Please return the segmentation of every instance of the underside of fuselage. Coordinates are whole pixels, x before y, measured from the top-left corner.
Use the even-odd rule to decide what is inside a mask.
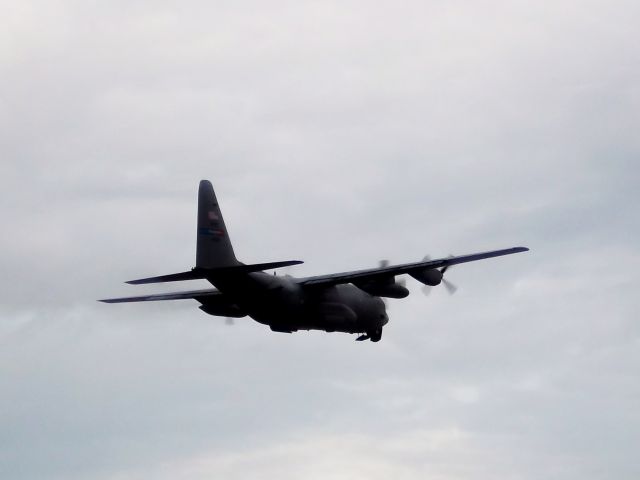
[[[259,272],[233,277],[210,278],[209,281],[219,289],[227,300],[225,306],[217,299],[217,306],[203,304],[201,310],[213,315],[241,317],[246,315],[258,322],[269,326],[273,331],[290,333],[300,330],[318,330],[330,332],[362,333],[372,340],[379,339],[384,325],[388,322],[385,305],[381,298],[369,294],[351,284],[342,284],[329,287],[311,288],[302,288],[293,277],[269,275]]]

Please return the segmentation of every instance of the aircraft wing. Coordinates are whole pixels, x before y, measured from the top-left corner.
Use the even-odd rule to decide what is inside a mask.
[[[174,300],[187,299],[195,299],[199,301],[204,300],[215,300],[222,297],[222,293],[214,289],[200,289],[202,290],[197,290],[148,295],[142,296],[129,297],[106,299],[99,300],[100,302],[107,303],[143,302],[146,301]]]
[[[347,272],[308,277],[299,279],[299,284],[305,286],[325,286],[348,283],[356,281],[369,280],[410,273],[410,272],[428,269],[434,269],[444,267],[490,258],[506,255],[528,251],[527,247],[513,247],[513,248],[456,256],[433,260],[426,260],[418,262]]]

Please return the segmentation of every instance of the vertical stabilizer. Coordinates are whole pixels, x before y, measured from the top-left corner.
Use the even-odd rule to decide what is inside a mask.
[[[207,180],[202,180],[199,185],[198,200],[198,217],[197,240],[196,267],[209,268],[214,268],[234,266],[239,264],[235,257],[234,253],[224,220],[211,183]]]

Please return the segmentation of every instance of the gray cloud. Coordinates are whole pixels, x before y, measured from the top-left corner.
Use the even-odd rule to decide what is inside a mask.
[[[14,479],[261,478],[533,478],[637,478],[639,330],[636,319],[638,272],[638,61],[635,2],[564,2],[555,6],[524,2],[403,2],[376,4],[353,2],[112,2],[107,5],[68,1],[7,4],[0,46],[0,116],[2,213],[0,318],[0,473]],[[384,257],[399,261],[521,244],[532,247],[531,253],[452,269],[449,278],[462,288],[452,299],[438,289],[425,299],[414,284],[409,299],[391,302],[391,322],[380,345],[356,345],[350,336],[320,333],[277,335],[248,320],[228,329],[221,320],[202,315],[191,303],[109,306],[94,303],[95,298],[175,287],[135,288],[119,283],[130,278],[183,270],[193,265],[196,183],[201,177],[214,181],[238,255],[247,262],[299,258],[308,262],[290,273],[301,275],[365,267]]]

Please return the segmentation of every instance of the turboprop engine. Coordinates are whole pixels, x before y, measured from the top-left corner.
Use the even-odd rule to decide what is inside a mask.
[[[232,318],[239,318],[243,317],[248,314],[235,304],[224,304],[220,303],[216,304],[211,304],[205,303],[199,307],[201,310],[210,315],[218,316],[222,316]]]
[[[395,282],[392,278],[391,281],[383,282],[369,282],[356,284],[357,287],[373,296],[392,298],[400,299],[408,296],[410,292],[404,285]]]
[[[443,274],[440,270],[434,269],[426,269],[421,271],[413,272],[409,272],[409,275],[418,281],[425,285],[432,286],[437,286],[442,282],[443,278]]]

